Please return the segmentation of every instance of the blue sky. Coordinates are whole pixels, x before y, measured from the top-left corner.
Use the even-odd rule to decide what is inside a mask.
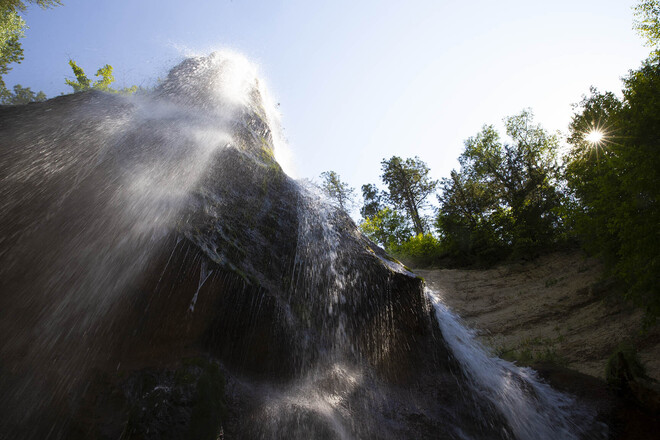
[[[54,96],[71,90],[63,82],[71,74],[67,59],[75,59],[90,75],[106,62],[115,68],[116,85],[151,85],[189,52],[202,53],[225,47],[241,52],[257,64],[281,110],[284,130],[293,154],[293,175],[317,179],[321,171],[334,170],[358,190],[363,183],[379,183],[380,161],[393,155],[407,157],[418,156],[428,164],[435,178],[447,176],[456,163],[465,139],[477,133],[484,123],[499,124],[503,118],[531,106],[538,121],[550,130],[565,130],[572,114],[571,106],[593,85],[602,90],[620,91],[620,78],[637,66],[649,52],[632,28],[634,1],[621,0],[493,1],[354,1],[215,0],[211,1],[131,0],[98,1],[64,0],[64,5],[47,11],[31,7],[24,16],[30,27],[23,42],[26,60],[5,78],[9,86],[18,83]]]

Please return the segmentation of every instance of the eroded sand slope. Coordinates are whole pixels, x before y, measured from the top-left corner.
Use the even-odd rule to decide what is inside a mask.
[[[456,269],[418,270],[414,271],[426,279],[427,285],[443,295],[447,304],[462,317],[469,326],[475,329],[480,340],[500,356],[523,363],[531,363],[542,360],[551,360],[592,376],[603,378],[608,357],[619,344],[627,342],[636,347],[649,376],[660,380],[660,328],[656,327],[643,335],[641,331],[642,312],[622,302],[615,286],[601,280],[602,266],[596,259],[586,257],[581,251],[550,254],[529,262],[502,265],[488,270],[462,270]]]

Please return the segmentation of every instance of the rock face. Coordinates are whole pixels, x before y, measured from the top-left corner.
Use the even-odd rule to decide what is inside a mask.
[[[275,160],[273,148],[278,138],[276,118],[250,64],[240,57],[218,54],[187,60],[175,68],[159,88],[142,96],[126,97],[89,92],[59,97],[43,103],[0,108],[0,394],[0,438],[45,439],[217,439],[221,432],[228,438],[510,438],[514,435],[492,404],[468,392],[461,368],[445,344],[420,280],[361,235],[347,215],[325,202],[310,187],[287,176]]]

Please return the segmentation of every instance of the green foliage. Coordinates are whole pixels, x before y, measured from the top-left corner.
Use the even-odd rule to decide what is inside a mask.
[[[615,350],[609,358],[606,367],[605,375],[607,383],[618,390],[622,390],[626,388],[628,382],[633,381],[638,378],[645,378],[646,374],[645,370],[639,359],[635,350],[630,344],[620,344]]]
[[[388,250],[399,259],[411,265],[418,267],[430,266],[436,263],[445,253],[441,242],[431,234],[418,234],[392,246]]]
[[[36,93],[32,91],[30,87],[22,87],[19,83],[13,87],[13,93],[9,92],[6,96],[4,96],[0,99],[0,103],[4,105],[22,105],[27,104],[33,102],[41,102],[46,100],[47,98],[43,91]]]
[[[413,235],[413,231],[410,221],[405,215],[395,208],[387,205],[388,195],[372,184],[367,184],[362,186],[362,190],[364,203],[360,211],[363,218],[359,225],[361,232],[374,242],[390,252],[396,247],[407,240]]]
[[[654,48],[657,55],[660,48],[660,2],[657,0],[643,0],[634,8],[636,20],[634,22],[634,27],[646,41],[645,42],[646,45]]]
[[[579,105],[580,113],[574,116],[570,128],[569,142],[574,146],[566,158],[565,177],[575,203],[571,207],[569,219],[582,244],[590,253],[599,254],[611,265],[616,261],[619,245],[619,240],[613,229],[608,226],[613,201],[623,198],[616,171],[613,166],[613,146],[609,140],[621,129],[616,126],[623,104],[610,92],[603,94],[592,88],[590,97],[584,99]],[[592,144],[585,139],[591,131],[598,129],[608,133],[600,144]]]
[[[374,215],[363,219],[359,226],[361,232],[374,242],[378,244],[389,251],[410,237],[412,233],[410,225],[405,217],[395,210],[388,207],[384,207]]]
[[[91,87],[91,81],[87,77],[82,68],[79,67],[73,60],[69,60],[69,64],[71,67],[76,78],[76,81],[72,81],[67,79],[65,81],[66,84],[74,88],[74,93],[90,89]]]
[[[24,36],[25,29],[27,28],[24,20],[14,11],[5,9],[4,7],[0,9],[0,98],[6,99],[10,94],[3,79],[3,77],[12,69],[8,66],[12,63],[20,63],[23,59],[23,49],[18,40]]]
[[[97,70],[96,75],[99,79],[92,84],[91,80],[87,76],[82,68],[78,66],[74,60],[69,60],[69,64],[71,67],[76,78],[76,81],[65,79],[66,84],[72,87],[75,93],[91,89],[96,90],[113,93],[128,94],[134,93],[138,90],[138,86],[134,86],[117,90],[110,87],[110,84],[114,83],[113,67],[107,64]]]
[[[459,159],[462,168],[441,181],[442,191],[436,224],[442,246],[421,246],[425,226],[419,211],[427,196],[434,191],[437,183],[428,178],[428,167],[417,158],[403,160],[396,156],[382,162],[382,178],[389,192],[381,192],[372,184],[363,186],[362,231],[389,250],[416,256],[426,252],[446,253],[460,264],[490,264],[512,255],[528,257],[566,240],[579,240],[587,250],[602,257],[612,273],[629,286],[627,296],[647,311],[647,325],[655,323],[660,312],[660,214],[658,207],[660,192],[660,4],[657,0],[642,0],[636,8],[636,28],[656,50],[640,69],[632,72],[624,81],[623,101],[611,93],[600,94],[595,90],[579,104],[579,110],[573,119],[568,140],[574,147],[565,160],[565,171],[557,163],[558,137],[535,124],[530,110],[505,119],[508,142],[502,141],[498,132],[491,126],[484,126],[481,132],[465,141],[465,149]],[[415,238],[406,237],[399,212],[405,213],[416,234]],[[587,140],[587,135],[596,131],[604,132],[604,138]]]
[[[342,181],[339,175],[333,171],[327,171],[320,174],[323,180],[321,188],[326,195],[335,201],[336,201],[341,210],[347,211],[353,203],[354,193],[355,190],[346,183]]]
[[[23,18],[14,11],[10,11],[2,10],[4,12],[0,18],[0,52],[4,55],[6,52],[6,47],[12,40],[16,40],[24,36],[24,32],[27,27]]]
[[[47,8],[61,5],[63,3],[59,0],[25,0],[27,1],[19,0],[0,0],[0,7],[4,10],[21,11],[25,11],[27,7],[26,3],[30,3],[35,4],[39,6],[43,9],[47,9]]]
[[[389,189],[388,198],[395,208],[406,213],[412,223],[416,233],[425,234],[425,226],[419,212],[423,207],[428,196],[434,192],[438,182],[430,178],[428,166],[417,157],[404,159],[394,156],[381,162],[382,168],[382,179]]]
[[[360,211],[361,216],[365,219],[375,216],[384,206],[383,200],[385,196],[374,184],[366,184],[361,187],[364,203]]]
[[[360,224],[361,231],[374,242],[382,246],[388,251],[405,257],[414,255],[419,256],[422,249],[431,250],[430,246],[422,247],[415,240],[417,235],[423,238],[425,244],[429,244],[428,238],[435,240],[431,235],[424,236],[425,221],[420,214],[420,210],[424,207],[426,198],[435,190],[437,182],[430,179],[428,166],[418,158],[404,160],[395,156],[389,159],[381,161],[383,173],[380,178],[388,185],[388,192],[382,191],[372,184],[368,184],[361,186],[364,202],[360,212],[363,218]]]
[[[562,226],[560,215],[561,195],[558,189],[559,168],[556,161],[556,151],[558,147],[558,136],[547,133],[542,127],[533,124],[533,115],[528,109],[519,114],[505,119],[506,132],[512,141],[508,144],[501,141],[499,133],[491,126],[484,126],[481,132],[465,141],[465,149],[459,158],[461,172],[452,171],[451,177],[442,180],[442,194],[439,198],[441,206],[436,222],[437,227],[447,246],[449,252],[458,258],[494,260],[512,252],[522,256],[533,254],[555,242]]]
[[[559,331],[558,326],[554,329],[558,332],[556,337],[531,337],[525,338],[517,342],[514,347],[499,346],[494,350],[494,354],[498,357],[515,363],[521,366],[533,366],[539,363],[550,363],[558,365],[565,365],[568,361],[558,350],[558,348],[565,338]]]
[[[653,324],[660,315],[660,210],[660,64],[657,57],[646,61],[639,70],[631,72],[624,81],[623,100],[619,101],[612,93],[601,94],[595,91],[581,102],[570,128],[573,148],[567,160],[566,180],[576,202],[571,214],[571,219],[586,249],[602,257],[610,271],[629,286],[627,296],[637,304],[645,308],[647,313],[647,324]],[[585,139],[591,127],[600,128],[604,133],[603,141],[592,144]]]
[[[20,0],[0,0],[0,98],[5,99],[10,99],[11,93],[7,88],[3,78],[11,69],[10,64],[15,63],[20,63],[24,58],[24,52],[19,40],[23,37],[27,26],[24,19],[17,12],[26,10],[26,3],[33,3],[45,8],[61,4],[59,0],[27,0],[27,2]]]
[[[441,208],[436,219],[436,227],[441,234],[445,248],[458,264],[466,264],[477,263],[486,265],[496,261],[505,254],[505,245],[499,238],[504,226],[502,219],[506,213],[498,210],[495,196],[483,182],[477,181],[463,173],[452,171],[449,178],[442,179],[442,196],[438,197],[441,204]]]

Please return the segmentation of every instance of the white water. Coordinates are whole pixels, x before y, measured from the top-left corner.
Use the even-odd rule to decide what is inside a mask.
[[[361,386],[363,372],[351,366],[336,363],[328,365],[320,365],[306,376],[283,388],[273,388],[261,391],[265,401],[261,407],[259,417],[266,422],[268,434],[260,433],[266,438],[271,435],[275,438],[304,438],[311,435],[332,433],[332,438],[347,440],[354,438],[351,432],[354,415],[350,408],[350,395]]]
[[[189,312],[193,313],[196,305],[199,293],[202,287],[207,280],[212,274],[214,270],[208,270],[207,263],[206,261],[203,261],[201,265],[200,272],[200,277],[197,289],[192,299],[188,309]]]
[[[32,144],[20,150],[4,138],[0,162],[0,279],[22,279],[21,283],[10,292],[15,301],[12,305],[19,313],[30,311],[29,319],[13,318],[15,314],[3,309],[0,317],[14,326],[0,341],[0,357],[5,360],[21,359],[17,371],[51,364],[54,387],[63,390],[76,389],[87,367],[107,349],[91,336],[102,332],[112,320],[112,309],[130,299],[127,295],[162,244],[163,237],[178,228],[181,214],[190,208],[191,198],[218,153],[224,149],[245,147],[235,133],[255,134],[244,128],[253,111],[256,119],[264,119],[278,141],[281,136],[275,107],[258,78],[255,67],[242,56],[226,52],[188,61],[194,68],[177,70],[177,76],[164,82],[168,93],[158,92],[121,98],[122,113],[81,114],[68,108],[60,130],[38,124],[31,130]],[[54,393],[43,390],[41,375],[25,373],[2,398],[6,401],[22,403],[21,416],[46,404]],[[200,289],[211,273],[202,267],[199,288],[191,300],[189,310],[194,312]],[[39,212],[20,217],[28,208]]]
[[[460,365],[466,380],[467,393],[479,402],[488,402],[494,413],[502,417],[507,425],[501,427],[504,437],[511,435],[518,440],[576,440],[586,437],[594,439],[607,438],[607,428],[602,424],[601,432],[594,435],[595,412],[583,406],[571,396],[557,391],[542,381],[533,369],[520,367],[492,355],[476,339],[474,334],[444,303],[439,294],[427,289],[425,292],[431,303],[445,342]],[[324,359],[331,364],[340,360],[352,349],[352,342],[343,331],[345,318],[342,308],[345,293],[360,288],[359,275],[350,273],[356,270],[353,260],[348,268],[341,263],[343,250],[339,244],[340,235],[333,216],[337,209],[311,186],[303,183],[300,187],[299,230],[295,277],[302,280],[303,291],[324,293],[308,300],[322,302],[327,317],[321,325],[327,327],[326,334],[332,341]],[[325,421],[338,438],[345,439],[353,438],[355,418],[341,393],[320,389],[319,385],[332,369],[318,367],[294,385],[271,396],[264,408],[266,417],[275,426],[272,430],[285,423],[305,424],[305,418],[292,420],[292,415],[302,410],[315,414]],[[377,256],[382,263],[394,272],[414,276],[400,263]],[[355,381],[346,380],[346,374],[333,375],[335,387],[353,389]],[[384,404],[375,389],[369,404],[374,408]],[[354,366],[357,376],[369,374],[365,366]],[[467,440],[472,437],[458,430],[457,435]],[[484,413],[482,417],[489,420],[490,414]],[[365,425],[374,421],[361,420]],[[381,343],[387,345],[387,336]],[[493,420],[496,426],[501,421]]]
[[[523,440],[537,440],[578,439],[592,427],[595,414],[591,411],[578,405],[573,397],[559,392],[540,380],[536,372],[529,368],[519,367],[512,363],[493,356],[476,340],[475,336],[445,304],[439,294],[428,289],[426,293],[433,306],[436,318],[446,342],[462,367],[471,388],[479,396],[489,400],[496,409],[503,415],[518,439]],[[602,438],[607,438],[607,428],[603,425]]]
[[[256,75],[256,68],[241,56],[225,52],[212,55],[197,64],[193,75],[182,84],[195,91],[189,100],[164,101],[137,97],[131,100],[134,109],[121,124],[108,130],[102,139],[88,139],[102,144],[99,162],[105,156],[127,161],[128,167],[112,205],[113,217],[99,216],[96,223],[53,258],[53,273],[86,273],[80,282],[72,287],[54,275],[44,284],[51,289],[61,288],[64,293],[41,320],[42,339],[33,345],[34,352],[41,355],[48,350],[54,354],[61,349],[78,350],[83,364],[88,354],[77,348],[77,336],[92,326],[82,322],[72,324],[71,337],[63,342],[51,343],[47,338],[59,339],[73,307],[80,309],[83,321],[96,322],[113,302],[120,301],[123,288],[151,258],[151,245],[171,228],[180,211],[187,207],[189,195],[205,172],[209,160],[218,149],[233,148],[238,141],[232,137],[235,124],[242,123],[236,113],[246,106],[262,105],[271,133],[276,155],[284,149],[276,108]],[[341,223],[333,219],[337,211],[312,191],[300,184],[299,233],[293,275],[295,290],[289,294],[303,297],[310,312],[301,316],[309,328],[320,328],[318,366],[283,390],[272,393],[263,408],[267,432],[313,432],[315,428],[303,426],[293,430],[289,425],[310,423],[306,413],[315,415],[314,423],[325,426],[318,432],[332,432],[337,438],[346,439],[357,433],[377,431],[378,426],[357,426],[379,423],[373,414],[388,404],[387,398],[378,394],[377,385],[362,384],[371,371],[366,367],[345,362],[358,350],[346,332],[350,295],[366,291],[367,286],[348,250],[340,247]],[[574,400],[539,381],[534,372],[490,356],[434,292],[427,292],[446,342],[461,366],[475,395],[491,402],[494,409],[502,415],[518,439],[576,439],[592,425],[593,413],[578,408]],[[130,161],[132,151],[123,151],[122,132],[132,126],[151,123],[168,126],[184,142],[164,143],[156,150],[143,152],[142,160]],[[25,179],[63,171],[66,164],[50,161],[47,169],[27,168],[33,172],[12,177]],[[395,329],[384,319],[380,343],[381,357],[387,357]],[[212,272],[204,264],[200,269],[198,287],[189,304],[188,311],[194,313],[200,291]],[[370,416],[359,419],[357,409],[350,406],[366,390],[373,394],[365,398],[363,413]],[[401,265],[376,255],[392,272],[413,276]],[[197,108],[199,95],[209,98],[210,106]],[[83,366],[76,362],[64,364],[65,373]],[[261,105],[251,101],[255,87],[261,98]],[[15,400],[24,400],[24,393],[18,388]],[[391,306],[385,313],[393,315],[397,312]],[[114,239],[109,245],[98,237]]]
[[[293,164],[293,155],[283,132],[279,107],[272,95],[264,77],[260,72],[258,65],[250,61],[243,55],[226,48],[200,52],[184,47],[178,48],[186,58],[204,58],[208,60],[205,69],[209,66],[216,71],[222,72],[222,75],[210,79],[213,85],[210,94],[221,102],[220,108],[226,109],[226,104],[251,107],[255,104],[252,99],[252,94],[256,89],[260,98],[259,106],[264,112],[270,130],[275,159],[286,173],[291,176],[295,176],[295,170]],[[202,72],[201,79],[208,81],[208,77]]]

